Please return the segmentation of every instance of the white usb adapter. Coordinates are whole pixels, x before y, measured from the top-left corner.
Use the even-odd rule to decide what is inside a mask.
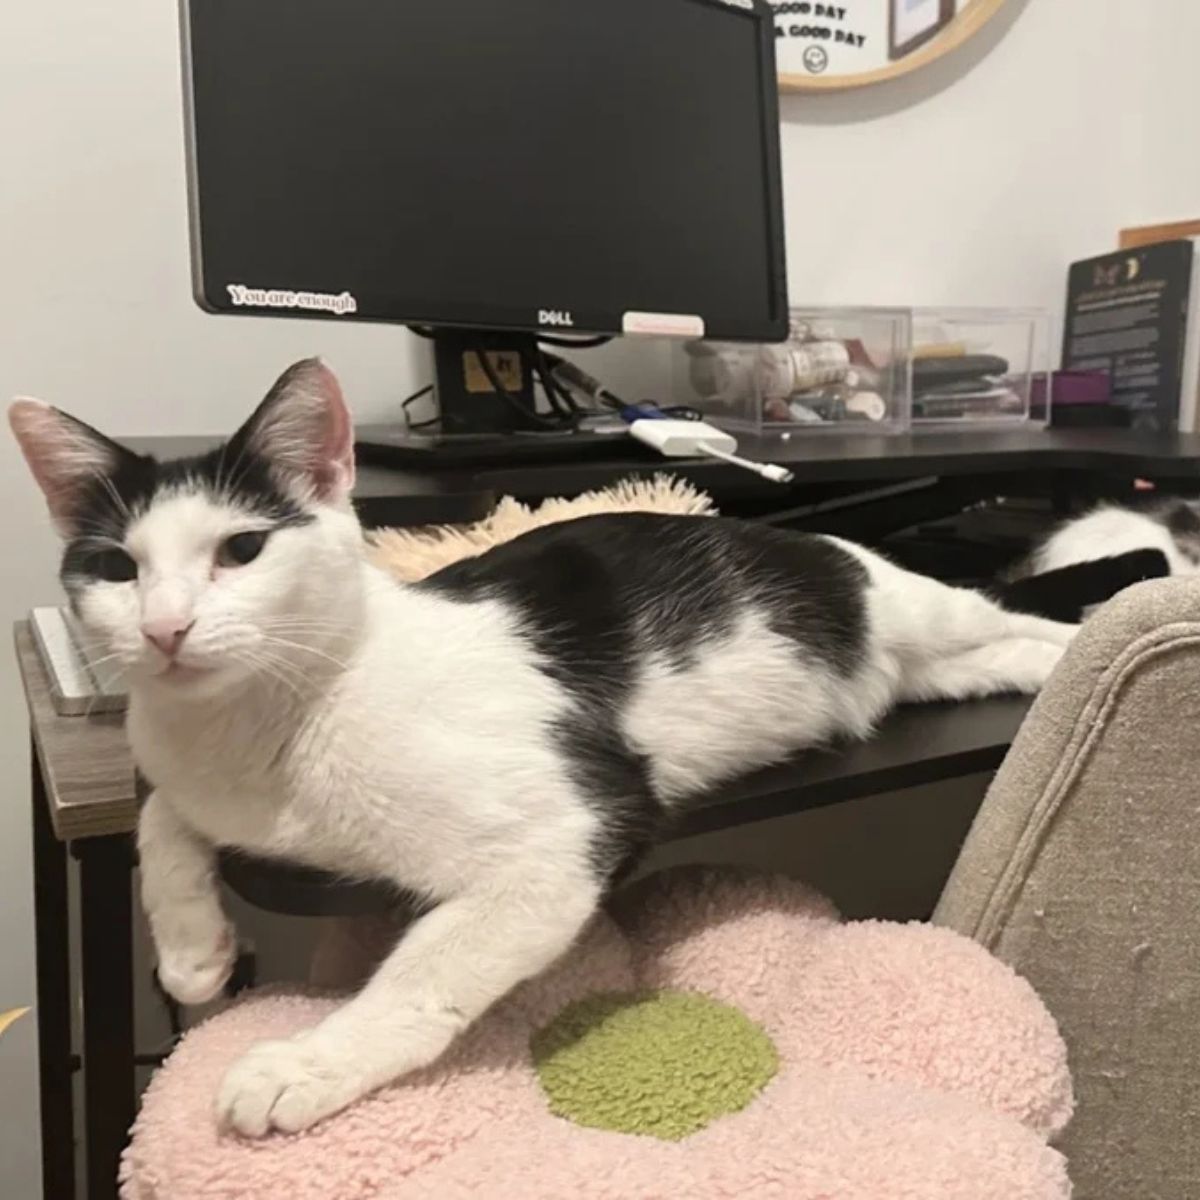
[[[758,463],[740,457],[736,454],[737,442],[731,435],[705,422],[680,419],[641,418],[630,423],[630,432],[634,437],[657,450],[666,457],[713,457],[759,475],[773,482],[789,483],[794,477],[791,471],[779,465]]]

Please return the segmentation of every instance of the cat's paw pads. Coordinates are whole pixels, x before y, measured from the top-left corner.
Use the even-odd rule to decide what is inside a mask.
[[[180,1003],[190,1006],[204,1004],[219,996],[232,973],[237,957],[237,940],[232,926],[225,926],[212,938],[159,945],[157,976],[167,994]]]
[[[217,1094],[217,1115],[219,1125],[247,1137],[262,1137],[272,1129],[290,1133],[303,1130],[352,1103],[371,1090],[372,1082],[340,1062],[306,1036],[289,1041],[264,1042],[252,1048],[229,1069]]]

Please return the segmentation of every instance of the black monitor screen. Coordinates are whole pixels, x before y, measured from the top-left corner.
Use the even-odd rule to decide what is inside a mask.
[[[763,0],[187,0],[184,13],[185,67],[188,80],[193,239],[197,297],[211,311],[359,318],[481,328],[693,332],[689,318],[700,317],[709,336],[765,339],[783,335],[786,319],[772,19]]]

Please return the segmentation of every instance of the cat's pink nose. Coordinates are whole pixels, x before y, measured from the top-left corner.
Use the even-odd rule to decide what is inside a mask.
[[[144,637],[162,653],[169,658],[176,657],[187,635],[193,626],[194,622],[183,623],[177,620],[162,620],[144,623],[141,628]]]

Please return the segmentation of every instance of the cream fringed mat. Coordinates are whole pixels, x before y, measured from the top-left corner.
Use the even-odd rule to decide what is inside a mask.
[[[682,481],[663,474],[648,480],[624,480],[606,489],[586,493],[574,499],[549,499],[534,509],[511,498],[504,498],[490,516],[472,526],[381,530],[370,535],[374,561],[399,579],[409,582],[420,580],[457,561],[474,556],[539,527],[583,517],[605,513],[646,512],[701,516],[716,515],[711,499]]]

